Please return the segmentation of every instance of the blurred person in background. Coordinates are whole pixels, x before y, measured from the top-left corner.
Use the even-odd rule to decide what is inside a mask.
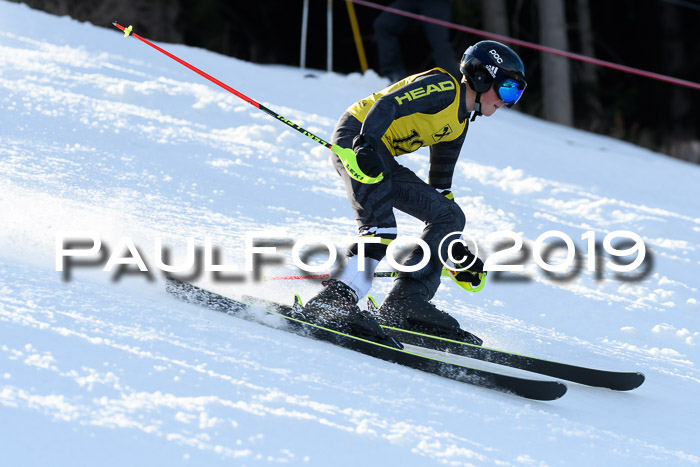
[[[400,34],[417,21],[408,17],[385,11],[378,16],[374,22],[374,29],[378,46],[379,64],[379,73],[394,82],[398,81],[407,75],[402,55],[402,50],[400,42]],[[435,66],[443,68],[454,76],[458,76],[459,72],[454,59],[454,52],[449,41],[449,32],[446,27],[427,22],[421,22],[424,33],[432,51],[432,55]],[[392,8],[446,21],[450,20],[451,0],[398,0],[388,5]]]

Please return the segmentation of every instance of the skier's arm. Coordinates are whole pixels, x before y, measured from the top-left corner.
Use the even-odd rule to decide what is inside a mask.
[[[435,188],[442,192],[451,190],[454,171],[464,141],[466,136],[466,130],[456,139],[451,141],[435,144],[430,147],[430,157],[429,176],[428,183]]]

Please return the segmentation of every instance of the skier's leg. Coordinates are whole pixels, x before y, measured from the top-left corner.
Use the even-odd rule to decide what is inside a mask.
[[[448,241],[441,242],[447,235],[453,232],[462,232],[465,226],[466,219],[460,207],[454,201],[447,198],[422,180],[409,169],[399,165],[394,172],[393,192],[394,196],[394,207],[424,222],[425,227],[420,238],[429,246],[430,259],[427,265],[419,271],[411,272],[401,272],[398,277],[411,277],[425,284],[427,288],[428,298],[432,298],[440,284],[440,280],[443,264],[440,258],[447,260],[447,253]],[[423,250],[417,246],[404,261],[404,265],[408,266],[418,264],[423,258]]]
[[[430,258],[426,266],[416,272],[400,272],[391,290],[385,299],[378,313],[380,323],[480,345],[483,340],[460,328],[459,322],[447,313],[439,309],[429,302],[439,286],[443,264],[440,258],[446,259],[448,242],[441,242],[451,232],[461,232],[465,225],[465,217],[461,209],[454,201],[448,199],[420,179],[411,170],[399,165],[393,172],[394,207],[423,221],[426,225],[420,238],[429,246]],[[418,264],[424,257],[423,249],[416,247],[402,263],[406,266]]]
[[[395,345],[394,341],[385,334],[375,319],[360,310],[357,305],[358,299],[364,296],[371,286],[374,269],[385,254],[388,241],[396,237],[396,226],[391,206],[391,160],[387,160],[383,171],[384,179],[379,184],[369,185],[360,183],[348,176],[338,157],[332,153],[332,161],[345,184],[348,197],[355,212],[361,235],[380,235],[386,239],[383,243],[366,245],[365,272],[359,272],[358,249],[357,243],[350,247],[347,254],[347,263],[345,269],[332,273],[332,279],[324,283],[325,288],[309,301],[304,308],[305,313],[309,319],[318,324],[389,345]],[[361,126],[360,122],[346,112],[341,118],[332,137],[332,142],[346,148],[352,147],[352,139],[359,133]]]
[[[371,286],[373,273],[380,261],[384,258],[388,244],[397,237],[397,228],[393,210],[393,169],[399,165],[380,142],[380,147],[376,149],[384,164],[384,179],[378,184],[363,184],[353,179],[348,175],[336,154],[331,155],[332,161],[345,186],[348,199],[355,214],[360,237],[371,237],[379,243],[365,243],[363,256],[359,256],[359,246],[356,242],[347,249],[345,268],[333,273],[333,277],[349,285],[360,298],[365,297]],[[361,124],[357,119],[346,113],[341,117],[332,137],[332,142],[342,147],[352,147],[352,140],[360,132]]]

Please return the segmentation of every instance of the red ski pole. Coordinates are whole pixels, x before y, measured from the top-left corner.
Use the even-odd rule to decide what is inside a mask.
[[[254,100],[201,70],[142,37],[137,34],[132,32],[132,25],[126,28],[122,26],[115,21],[113,25],[124,32],[125,37],[133,37],[160,52],[215,84],[226,90],[264,112],[320,144],[326,147],[336,154],[340,159],[349,175],[356,180],[362,183],[369,184],[377,183],[383,179],[383,173],[375,177],[370,177],[363,173],[357,164],[355,152],[348,148],[344,148],[326,141]]]

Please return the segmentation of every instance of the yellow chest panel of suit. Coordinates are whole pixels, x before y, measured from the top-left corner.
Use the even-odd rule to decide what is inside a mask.
[[[426,72],[410,76],[394,84],[355,103],[346,110],[363,123],[372,106],[381,98],[391,93],[396,93],[392,96],[397,106],[407,105],[419,99],[428,99],[436,93],[450,92],[454,93],[454,98],[451,104],[438,112],[429,114],[417,112],[395,119],[384,134],[382,140],[391,153],[396,156],[415,151],[421,147],[456,139],[463,133],[467,120],[459,121],[459,106],[462,98],[459,83],[442,69],[437,68]],[[412,83],[418,78],[436,70],[443,71],[445,79],[425,86],[412,86],[402,94],[400,89]]]

